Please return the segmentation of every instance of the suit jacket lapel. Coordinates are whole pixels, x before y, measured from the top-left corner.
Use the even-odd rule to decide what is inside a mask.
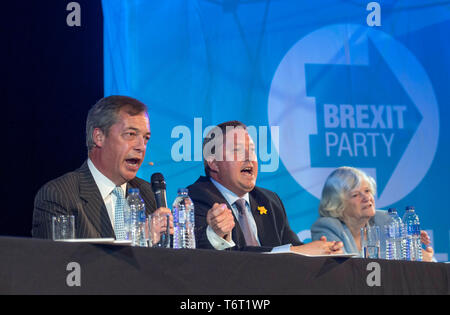
[[[251,192],[249,194],[250,205],[251,211],[255,221],[257,228],[258,233],[258,238],[260,242],[261,246],[275,246],[273,241],[279,238],[274,231],[275,231],[270,215],[269,211],[265,214],[261,214],[257,207],[263,206],[267,208],[267,205],[261,204],[258,202]]]
[[[86,213],[86,217],[90,220],[90,222],[101,236],[102,237],[114,237],[115,235],[106,207],[99,190],[91,173],[86,162],[79,168],[80,178],[79,188],[80,190],[80,198],[84,200],[85,202],[83,209]]]

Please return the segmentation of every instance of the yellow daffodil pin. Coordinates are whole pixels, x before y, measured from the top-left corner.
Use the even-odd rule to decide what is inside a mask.
[[[257,208],[260,213],[260,215],[267,214],[267,209],[263,206],[261,206]]]

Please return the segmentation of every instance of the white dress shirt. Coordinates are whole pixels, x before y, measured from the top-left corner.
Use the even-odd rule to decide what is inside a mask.
[[[117,198],[112,192],[116,186],[111,180],[104,175],[98,170],[90,159],[88,159],[88,167],[94,179],[96,184],[99,189],[101,196],[104,202],[113,228],[114,230],[114,222],[115,206]],[[124,192],[124,196],[126,196],[127,183],[120,186]]]
[[[249,194],[247,193],[241,197],[238,196],[234,193],[216,181],[214,179],[210,178],[211,181],[216,187],[220,192],[231,207],[235,218],[239,218],[239,212],[234,202],[242,197],[246,202],[246,208],[250,230],[253,234],[259,245],[260,243],[257,232],[257,226],[250,208]],[[216,234],[212,228],[208,225],[206,232],[208,240],[215,249],[220,250],[226,249],[235,246],[233,239],[229,242]],[[289,252],[291,244],[287,244],[285,245],[279,246],[272,249],[272,252]]]

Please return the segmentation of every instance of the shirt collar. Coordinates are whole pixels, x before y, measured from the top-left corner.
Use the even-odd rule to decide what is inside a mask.
[[[88,167],[90,171],[93,176],[97,186],[98,187],[103,200],[108,197],[116,186],[113,182],[99,171],[95,166],[92,161],[88,158]],[[123,188],[122,189],[124,193],[125,196],[126,194],[127,183],[125,183],[119,187]]]
[[[240,197],[236,195],[236,194],[225,187],[210,177],[211,182],[212,182],[221,193],[229,204],[232,205],[233,205],[235,201],[241,198],[242,198],[247,201],[247,205],[250,205],[249,200],[249,193],[246,193],[244,196]]]

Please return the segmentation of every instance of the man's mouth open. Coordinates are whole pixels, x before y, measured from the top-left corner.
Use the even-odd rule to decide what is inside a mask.
[[[128,159],[125,159],[126,164],[129,169],[135,170],[137,171],[139,169],[140,163],[141,160],[137,158],[132,158]]]
[[[241,173],[249,176],[253,176],[253,168],[251,167],[245,167],[241,169]]]

